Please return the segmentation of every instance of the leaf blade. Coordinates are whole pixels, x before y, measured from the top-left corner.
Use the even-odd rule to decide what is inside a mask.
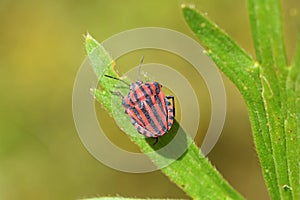
[[[300,109],[300,39],[298,38],[297,44],[292,64],[289,68],[289,72],[286,84],[288,100],[287,103],[287,108],[286,131],[289,135],[287,142],[287,147],[288,153],[287,155],[289,160],[290,166],[289,177],[290,175],[290,184],[291,182],[290,188],[292,189],[293,199],[300,199],[300,115],[299,117]]]
[[[291,135],[289,130],[294,126],[294,119],[291,118],[291,113],[295,112],[294,107],[290,97],[292,97],[291,80],[288,76],[288,65],[283,37],[281,9],[279,0],[248,0],[248,8],[254,43],[258,62],[260,62],[262,67],[260,72],[261,82],[263,89],[262,96],[265,106],[267,116],[269,133],[271,141],[272,154],[274,158],[276,173],[276,178],[277,182],[276,186],[281,199],[291,199],[296,194],[291,190],[285,188],[291,187],[291,179],[295,178],[290,176],[290,171],[293,171],[293,162],[295,161],[294,146],[291,141],[292,141],[294,136]]]
[[[113,70],[114,62],[105,62],[110,65],[103,64],[99,64],[104,62],[98,59],[102,56],[110,56],[106,51],[103,55],[102,52],[103,46],[89,36],[86,40],[87,53],[90,59],[94,59],[91,62],[93,68],[97,68],[101,67],[101,69],[96,69],[94,70],[98,76],[101,90],[95,89],[93,90],[95,98],[101,103],[121,126],[122,130],[129,135],[131,140],[140,147],[141,151],[148,155],[155,164],[159,167],[164,166],[169,160],[168,156],[172,156],[173,150],[176,148],[182,148],[182,141],[185,141],[186,145],[189,145],[187,150],[180,159],[176,160],[171,164],[161,169],[169,178],[186,192],[190,197],[197,199],[207,199],[207,194],[210,194],[210,199],[243,199],[222,177],[203,155],[200,153],[198,148],[195,144],[175,120],[171,130],[166,134],[160,138],[159,142],[155,148],[161,147],[171,140],[174,135],[179,138],[177,143],[173,144],[173,147],[159,153],[153,152],[153,147],[149,141],[139,137],[135,137],[138,133],[131,124],[121,105],[121,102],[119,98],[119,105],[113,107],[111,102],[115,97],[109,92],[114,90],[115,83],[114,80],[102,77],[107,72],[112,76],[118,77],[117,73]],[[96,47],[101,49],[95,51],[95,46]],[[112,61],[108,58],[105,58],[105,60]],[[130,81],[125,79],[128,83]],[[94,48],[88,48],[91,46]],[[93,43],[92,45],[88,43]]]
[[[280,4],[278,0],[248,0],[248,8],[251,27],[253,36],[254,46],[256,51],[257,61],[263,66],[273,71],[274,63],[278,68],[279,74],[286,78],[287,72],[286,66],[288,65],[284,42],[283,35],[281,8]]]
[[[266,125],[267,123],[266,117],[267,115],[261,94],[262,88],[260,80],[260,74],[261,66],[250,58],[252,57],[247,54],[226,34],[202,15],[192,8],[184,7],[183,10],[186,21],[201,42],[208,50],[209,55],[217,65],[233,82],[237,87],[245,99],[247,105],[257,151],[262,165],[264,176],[268,183],[269,189],[275,200],[280,196],[277,188],[275,163],[272,156],[272,143],[268,129]]]

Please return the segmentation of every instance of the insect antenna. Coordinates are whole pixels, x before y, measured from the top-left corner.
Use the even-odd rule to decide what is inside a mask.
[[[103,75],[106,77],[114,79],[120,81],[129,86],[131,85],[129,84],[125,81],[121,79],[108,75]]]
[[[142,80],[140,78],[140,76],[142,64],[144,60],[144,56],[141,57],[143,58],[141,58],[138,70],[138,80]]]

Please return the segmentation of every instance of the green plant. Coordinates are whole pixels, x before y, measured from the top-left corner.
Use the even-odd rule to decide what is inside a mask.
[[[253,59],[225,33],[213,23],[193,8],[183,7],[183,14],[188,25],[207,49],[207,53],[222,71],[227,75],[240,91],[247,105],[257,151],[261,163],[266,184],[272,199],[300,199],[300,90],[300,41],[292,64],[288,64],[283,40],[280,4],[278,0],[248,0],[248,8],[256,54],[256,60]],[[193,199],[244,199],[221,176],[203,155],[199,152],[198,148],[186,134],[179,124],[175,121],[171,132],[162,138],[156,148],[164,146],[171,138],[173,134],[172,130],[178,129],[178,133],[190,146],[182,157],[160,171],[164,173]],[[150,143],[143,139],[135,137],[136,131],[130,123],[128,116],[124,114],[121,105],[112,110],[111,99],[115,98],[109,91],[114,90],[115,80],[103,78],[104,73],[118,78],[118,74],[113,70],[114,62],[102,46],[88,34],[86,40],[86,49],[92,65],[99,79],[100,90],[94,88],[93,93],[95,97],[119,123],[121,127],[140,148],[144,153],[148,154],[152,161],[159,167],[164,165],[168,160],[163,155],[153,152],[153,147]]]

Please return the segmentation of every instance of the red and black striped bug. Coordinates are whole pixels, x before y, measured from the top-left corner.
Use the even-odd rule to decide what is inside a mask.
[[[104,76],[121,81],[126,84],[130,86],[130,90],[126,96],[124,96],[119,92],[111,92],[121,97],[122,101],[122,105],[125,111],[130,117],[131,122],[140,134],[149,137],[156,138],[156,142],[158,141],[158,137],[164,135],[172,127],[175,114],[174,97],[172,96],[165,96],[162,90],[162,85],[157,82],[149,82],[143,83],[140,79],[130,85],[124,81],[118,78],[107,75]],[[138,74],[138,80],[140,75],[140,71],[144,57],[142,57],[139,67]],[[172,106],[169,100],[172,99]]]

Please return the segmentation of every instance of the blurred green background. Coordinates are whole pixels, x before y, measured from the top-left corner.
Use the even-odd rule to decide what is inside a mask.
[[[46,199],[74,199],[107,195],[111,196],[160,197],[189,198],[159,171],[145,174],[129,174],[116,171],[100,163],[90,155],[80,141],[72,117],[72,88],[77,71],[85,56],[83,35],[88,31],[98,40],[102,41],[116,33],[137,27],[156,26],[173,29],[194,37],[181,16],[180,3],[188,3],[193,1],[161,0],[113,0],[109,1],[101,0],[64,0],[56,1],[34,0],[20,1],[0,0],[0,87],[1,91],[0,106],[0,199]],[[228,111],[222,136],[208,157],[216,167],[233,186],[248,199],[264,199],[268,198],[252,139],[251,130],[245,105],[236,87],[223,75],[226,87]],[[200,0],[195,2],[198,9],[204,12],[240,44],[247,51],[254,56],[245,0]],[[289,57],[291,57],[295,41],[295,19],[298,15],[300,3],[298,0],[288,0],[283,2],[285,37]],[[135,66],[140,57],[125,57],[120,59],[120,66]],[[156,53],[149,62],[165,60],[172,67],[172,58],[167,55]],[[203,132],[210,117],[204,113],[200,114],[204,123]],[[99,118],[108,117],[104,110],[98,110]],[[189,74],[191,69],[186,68],[185,74]],[[118,130],[112,122],[112,130]],[[201,137],[196,142],[200,145]],[[202,92],[207,96],[207,92]]]

